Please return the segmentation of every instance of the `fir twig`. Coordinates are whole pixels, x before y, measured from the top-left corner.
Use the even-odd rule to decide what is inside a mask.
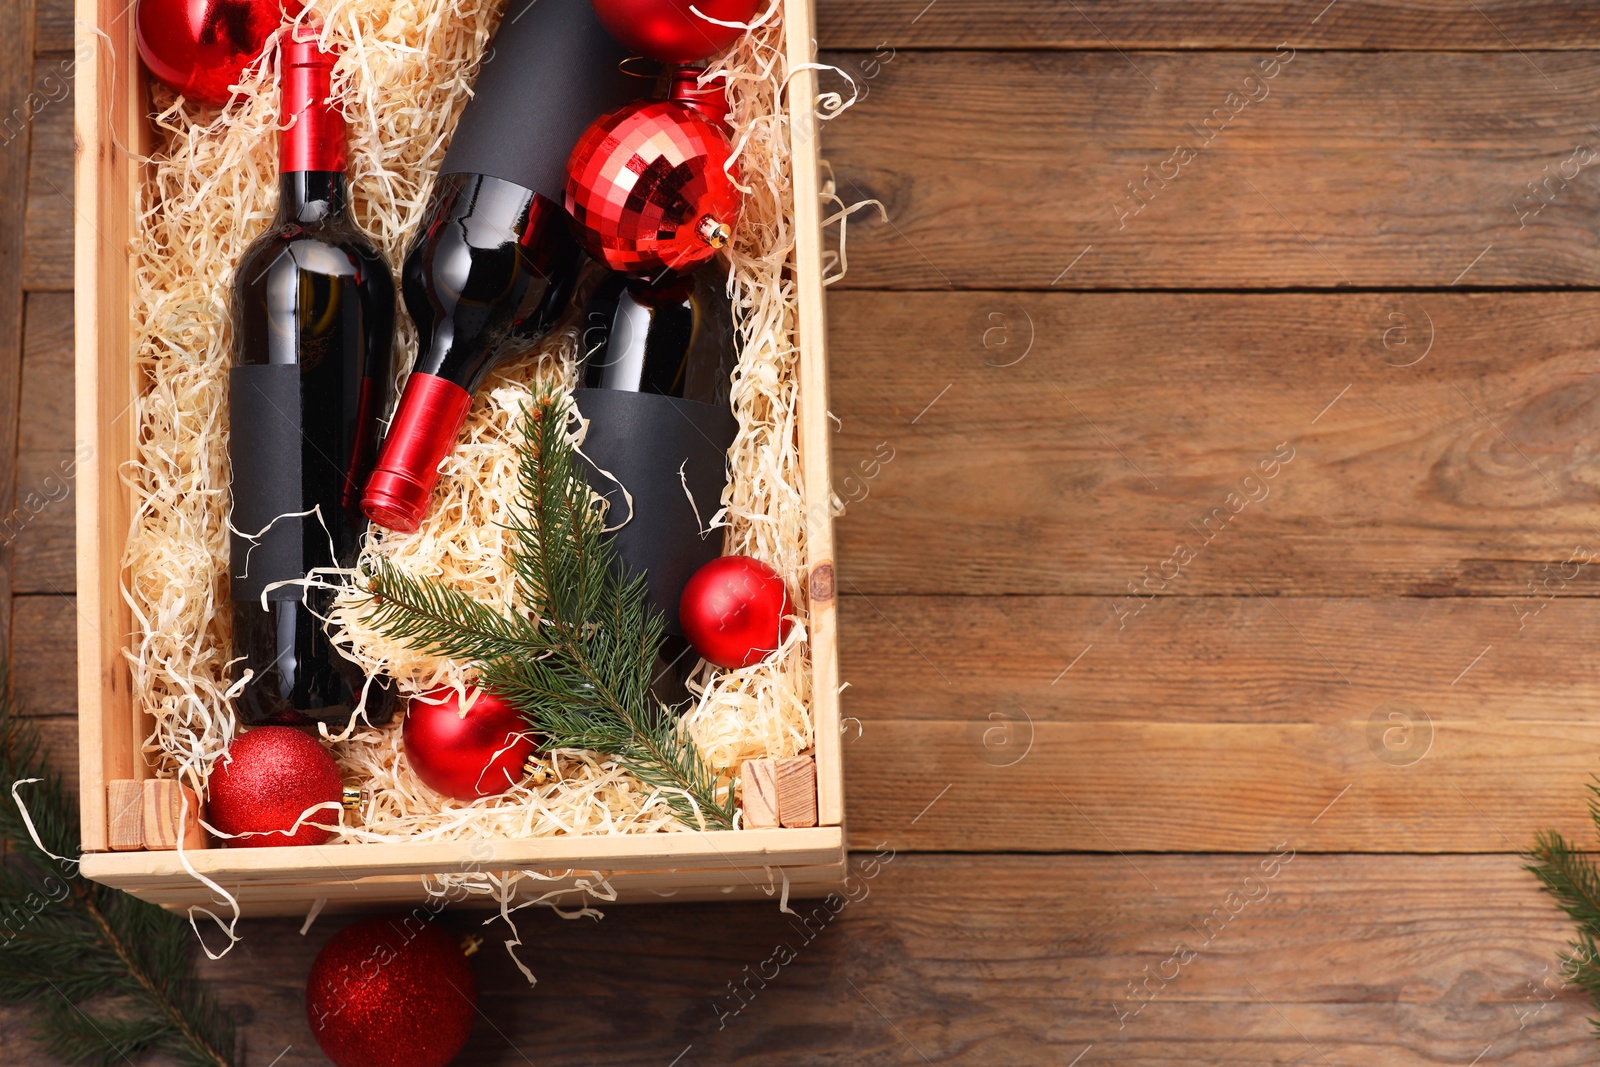
[[[37,731],[13,704],[7,673],[0,667],[0,830],[7,852],[0,870],[0,1002],[33,1004],[35,1030],[47,1051],[70,1063],[112,1065],[148,1050],[163,1050],[186,1067],[232,1067],[234,1028],[192,973],[188,924],[172,913],[81,877],[75,861],[62,862],[50,856],[76,857],[80,852],[77,804],[44,760]],[[13,783],[26,779],[41,780],[20,788],[44,849],[36,845],[9,793]]]
[[[682,729],[673,710],[662,705],[650,692],[651,675],[664,636],[664,620],[649,604],[643,576],[621,575],[604,529],[604,514],[593,501],[566,434],[568,406],[557,393],[542,393],[520,422],[519,512],[507,525],[516,537],[510,563],[522,598],[533,616],[502,615],[438,581],[408,575],[380,558],[366,576],[371,599],[365,622],[377,631],[416,648],[478,664],[481,684],[510,700],[550,747],[600,751],[622,762],[641,783],[658,790],[685,823],[732,828],[734,799]]]

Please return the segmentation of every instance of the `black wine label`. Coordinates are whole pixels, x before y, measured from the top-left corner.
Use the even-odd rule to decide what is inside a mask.
[[[629,516],[625,487],[632,503],[632,517],[612,534],[619,561],[628,572],[645,574],[652,603],[664,613],[669,633],[681,634],[677,609],[684,586],[696,570],[722,553],[723,530],[705,528],[719,509],[727,475],[727,452],[737,431],[737,422],[729,408],[654,394],[602,389],[579,389],[573,395],[579,411],[591,423],[582,450],[589,461],[588,477],[592,488],[610,501],[607,526],[616,526]]]
[[[603,29],[593,12],[591,0],[511,0],[499,28],[484,55],[472,98],[463,111],[439,173],[482,174],[508,181],[543,195],[558,204],[562,203],[567,160],[580,135],[592,121],[649,91],[650,81],[625,75],[620,67],[630,54]]]
[[[316,516],[304,516],[302,440],[301,368],[294,364],[235,366],[230,373],[230,455],[232,499],[230,549],[231,599],[238,601],[259,601],[267,585],[303,578],[309,569],[305,548],[308,531],[327,539]],[[300,600],[304,590],[292,584],[267,591],[267,600]]]

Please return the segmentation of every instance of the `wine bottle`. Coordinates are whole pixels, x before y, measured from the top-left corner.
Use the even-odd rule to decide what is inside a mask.
[[[569,301],[584,257],[572,237],[562,201],[567,157],[590,120],[636,96],[636,82],[621,70],[627,54],[600,26],[589,0],[542,0],[530,5],[513,4],[486,54],[473,97],[464,110],[446,156],[425,223],[408,252],[402,272],[402,293],[419,335],[417,356],[363,499],[365,514],[379,525],[402,532],[415,531],[427,510],[441,462],[454,446],[477,385],[503,353],[541,337],[555,325]]]
[[[727,476],[727,453],[738,427],[729,402],[737,354],[731,306],[724,292],[727,266],[716,259],[695,272],[656,283],[612,275],[599,286],[584,313],[582,384],[574,392],[575,404],[589,424],[583,447],[592,488],[610,501],[607,524],[616,528],[612,542],[623,569],[645,576],[652,605],[665,617],[669,660],[684,647],[677,609],[684,586],[697,569],[721,554],[722,532],[705,528],[720,507]]]
[[[292,39],[281,47],[280,188],[278,214],[238,263],[232,291],[233,357],[229,386],[232,508],[230,550],[234,681],[243,683],[234,704],[245,725],[323,722],[342,726],[364,699],[365,716],[376,725],[392,717],[396,698],[384,679],[369,679],[334,647],[323,622],[333,593],[303,584],[314,569],[354,565],[365,523],[359,508],[359,488],[374,459],[378,422],[388,402],[395,296],[390,267],[347,214],[345,127],[342,114],[330,99],[334,55],[320,51],[315,41]]]

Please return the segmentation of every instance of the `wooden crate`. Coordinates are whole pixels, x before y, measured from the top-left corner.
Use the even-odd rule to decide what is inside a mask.
[[[777,897],[786,881],[791,895],[817,895],[840,883],[845,863],[829,476],[826,366],[814,73],[811,0],[786,0],[786,45],[793,74],[787,94],[794,138],[799,307],[801,452],[809,521],[807,588],[818,787],[818,825],[814,828],[701,832],[659,835],[549,838],[450,844],[362,844],[189,852],[193,867],[237,895],[250,914],[294,913],[320,900],[347,907],[421,899],[423,874],[533,870],[547,878],[523,880],[530,894],[561,890],[566,904],[581,896],[580,882],[606,877],[621,901]],[[133,453],[129,246],[142,170],[135,157],[148,154],[152,139],[145,79],[136,57],[132,7],[123,0],[76,0],[79,54],[95,56],[79,66],[76,89],[76,431],[82,453],[77,509],[77,571],[83,874],[167,906],[210,904],[212,893],[183,869],[175,852],[108,852],[107,782],[151,775],[137,749],[150,721],[131,701],[130,677],[121,649],[134,627],[122,593],[122,558],[130,517],[130,498],[117,473]]]

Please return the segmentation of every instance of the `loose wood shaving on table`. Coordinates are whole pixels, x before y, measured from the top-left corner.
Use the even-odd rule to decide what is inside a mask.
[[[203,789],[207,770],[239,728],[228,703],[227,371],[230,341],[227,302],[233,264],[273,216],[276,203],[276,48],[223,112],[199,109],[154,89],[159,147],[150,164],[133,251],[136,456],[121,472],[132,493],[134,515],[125,557],[125,595],[136,621],[128,659],[136,704],[155,719],[144,750],[159,772]],[[728,776],[745,759],[792,755],[812,745],[804,587],[806,520],[797,444],[797,293],[786,264],[794,242],[782,28],[774,9],[712,69],[726,77],[746,202],[729,254],[729,286],[742,349],[731,395],[740,428],[730,453],[731,480],[709,525],[722,529],[726,551],[764,558],[782,574],[801,615],[784,647],[765,664],[729,673],[702,666],[690,683],[697,700],[683,721],[710,762]],[[349,123],[352,206],[355,219],[396,265],[426,206],[431,184],[501,5],[428,0],[317,0],[303,17],[342,50],[334,77]],[[555,753],[557,780],[468,804],[442,798],[421,784],[404,761],[399,718],[389,727],[354,726],[334,736],[334,752],[349,782],[368,791],[359,817],[340,831],[343,841],[427,841],[683,830],[663,801],[602,756],[573,750]],[[461,443],[445,463],[429,517],[414,535],[372,531],[363,557],[383,556],[413,574],[437,576],[500,610],[519,610],[507,560],[510,536],[500,525],[515,491],[517,457],[513,426],[540,381],[570,385],[576,332],[570,328],[493,374],[472,404]],[[331,615],[340,646],[365,668],[391,673],[404,694],[469,682],[469,668],[382,639],[359,624],[359,592],[347,587]],[[462,872],[448,879],[494,895],[505,912],[517,879]],[[397,385],[414,348],[414,328],[401,313],[396,338]]]

